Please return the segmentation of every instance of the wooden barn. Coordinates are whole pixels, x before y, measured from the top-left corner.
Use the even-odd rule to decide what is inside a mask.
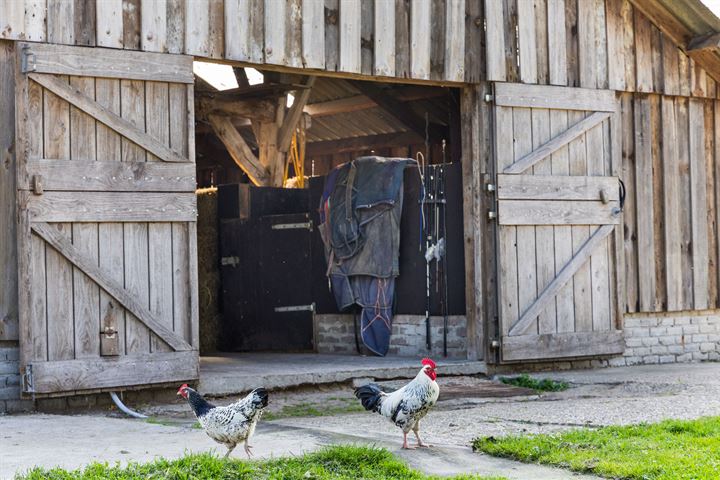
[[[376,361],[387,367],[421,355],[449,353],[446,364],[466,373],[548,363],[555,367],[623,365],[720,359],[720,82],[720,21],[698,0],[6,0],[0,5],[0,411],[33,408],[31,399],[173,385],[180,381],[205,381],[206,373],[229,357],[201,357],[201,337],[228,337],[198,317],[210,307],[200,300],[206,289],[228,290],[234,281],[271,285],[297,304],[311,299],[311,309],[276,307],[258,325],[307,336],[305,343],[287,343],[268,350],[300,351],[298,358],[316,366],[318,353],[354,354],[352,316],[320,310],[310,281],[280,265],[311,265],[312,234],[278,237],[275,258],[281,282],[250,269],[254,257],[213,241],[198,247],[198,224],[230,232],[254,192],[269,192],[256,205],[284,205],[282,226],[264,218],[245,230],[251,246],[263,245],[253,231],[314,230],[313,208],[295,210],[301,202],[283,189],[288,161],[312,198],[313,179],[360,155],[424,158],[458,172],[447,211],[456,240],[452,310],[445,320],[435,311],[429,323],[412,302],[426,294],[409,285],[393,328],[393,357]],[[233,72],[236,85],[221,91],[193,73],[208,63]],[[221,185],[212,208],[198,208],[197,188]],[[260,373],[271,355],[241,356]],[[215,271],[214,287],[199,285],[198,272]],[[373,359],[359,361],[368,377]],[[225,318],[237,305],[226,304]]]

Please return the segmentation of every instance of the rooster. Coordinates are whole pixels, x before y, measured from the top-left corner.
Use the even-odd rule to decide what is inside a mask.
[[[228,406],[220,407],[210,404],[196,391],[184,383],[179,389],[177,394],[187,400],[200,424],[209,437],[228,448],[225,458],[229,456],[239,442],[244,442],[244,449],[248,457],[252,456],[251,447],[248,443],[254,432],[258,421],[261,417],[263,408],[268,405],[268,392],[263,388],[256,388],[244,398]]]
[[[435,404],[439,395],[439,387],[436,381],[436,365],[430,358],[426,358],[421,361],[423,367],[413,380],[403,387],[391,393],[385,393],[376,384],[368,384],[355,389],[354,394],[359,399],[366,410],[376,412],[387,418],[402,429],[404,437],[403,449],[413,449],[408,444],[407,435],[412,430],[417,438],[417,447],[430,447],[423,443],[419,435],[419,422]]]

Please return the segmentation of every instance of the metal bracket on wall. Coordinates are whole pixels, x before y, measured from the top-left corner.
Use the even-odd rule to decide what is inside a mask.
[[[315,312],[315,303],[313,302],[312,304],[306,305],[287,306],[279,307],[275,307],[273,311],[281,313],[284,312],[289,312],[308,311]]]
[[[21,58],[21,69],[23,73],[27,73],[36,71],[36,58],[35,53],[30,51],[30,46],[23,46],[23,54]]]
[[[284,224],[278,224],[272,225],[271,229],[275,230],[298,229],[306,229],[312,231],[313,229],[313,224],[311,220],[307,222],[290,223]]]
[[[221,265],[224,266],[233,266],[233,267],[237,266],[240,262],[240,261],[239,257],[235,256],[232,256],[228,257],[222,257],[221,260]]]
[[[22,388],[24,392],[29,393],[34,393],[34,389],[32,369],[32,365],[28,364],[25,368],[25,372],[22,376]]]

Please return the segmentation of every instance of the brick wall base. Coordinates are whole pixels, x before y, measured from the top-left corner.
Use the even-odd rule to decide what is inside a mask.
[[[431,317],[431,336],[432,350],[428,351],[426,345],[426,328],[424,316],[408,315],[395,315],[393,319],[393,327],[389,355],[406,356],[435,355],[443,355],[443,317]],[[353,316],[340,314],[324,314],[315,316],[316,328],[316,341],[318,353],[325,353],[356,354]],[[448,321],[447,348],[449,358],[466,358],[467,354],[466,337],[466,316],[449,316]]]
[[[25,411],[31,409],[32,405],[25,401],[20,400],[19,348],[17,341],[0,341],[0,412],[10,412]]]

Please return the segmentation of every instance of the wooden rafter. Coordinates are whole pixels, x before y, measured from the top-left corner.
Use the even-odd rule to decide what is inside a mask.
[[[419,144],[423,142],[423,138],[413,132],[402,132],[398,133],[381,134],[337,140],[323,141],[308,143],[306,149],[306,155],[310,156],[317,155],[323,155],[373,149],[384,147],[403,147],[414,144]]]
[[[351,84],[362,93],[371,99],[389,115],[397,121],[424,138],[426,130],[426,124],[425,119],[415,113],[409,106],[383,91],[384,90],[371,82],[363,81],[350,81]],[[431,122],[427,126],[427,134],[431,142],[439,143],[444,139],[448,139],[448,128]]]
[[[305,112],[315,117],[323,116],[327,116],[364,110],[376,107],[379,105],[366,95],[355,95],[350,97],[310,104],[305,107]],[[441,97],[447,95],[447,90],[439,88],[413,87],[409,87],[398,91],[396,98],[403,102]]]
[[[176,351],[183,351],[192,350],[191,346],[174,332],[161,323],[157,317],[146,307],[139,302],[119,283],[98,266],[96,260],[89,259],[81,252],[60,232],[48,224],[43,222],[32,223],[32,230],[63,256],[72,264],[80,270],[117,301],[153,332]]]
[[[316,76],[308,76],[303,83],[304,88],[300,93],[296,95],[292,106],[286,115],[278,131],[277,138],[277,147],[280,152],[287,152],[291,142],[292,136],[295,131],[302,116],[303,112],[311,93],[311,89],[316,80]]]
[[[257,99],[237,100],[230,101],[214,98],[202,97],[198,97],[196,111],[198,117],[205,118],[210,115],[225,115],[235,117],[241,117],[259,121],[271,121],[275,118],[274,109],[274,105],[271,101]]]
[[[114,113],[61,80],[54,76],[30,73],[29,78],[36,82],[115,131],[164,161],[169,162],[189,162],[189,160],[180,155],[170,148],[146,133],[137,128],[134,124]]]
[[[696,37],[689,41],[687,47],[687,51],[691,52],[716,48],[720,47],[720,32],[713,33]]]
[[[244,171],[255,185],[260,186],[268,185],[270,180],[270,175],[267,168],[260,164],[250,148],[234,126],[229,118],[215,115],[211,115],[207,118],[216,135],[223,143],[236,164]]]

